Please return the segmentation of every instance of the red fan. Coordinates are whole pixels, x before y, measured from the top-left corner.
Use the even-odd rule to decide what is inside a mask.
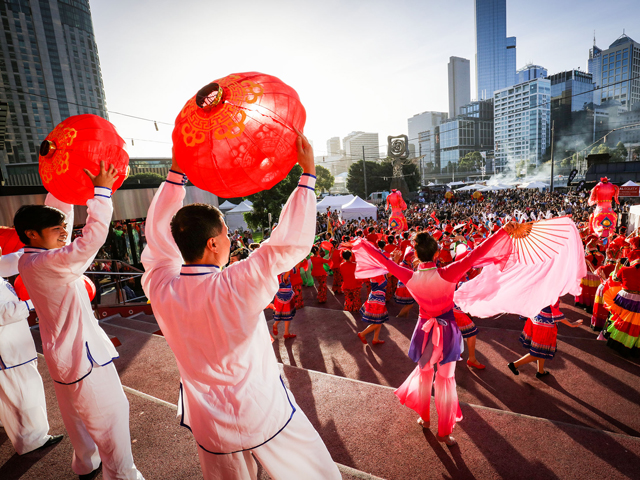
[[[329,241],[322,241],[320,245],[320,247],[326,250],[330,250],[334,247],[333,246]]]
[[[12,253],[24,247],[24,245],[19,239],[17,233],[14,228],[0,226],[0,249],[2,249],[2,254],[7,254]]]
[[[23,301],[29,300],[30,296],[25,287],[20,275],[18,275],[15,280],[14,285],[14,289],[19,299]],[[94,300],[96,293],[96,288],[93,282],[85,275],[83,275],[83,279],[85,284],[85,287],[89,296],[90,301]]]
[[[558,240],[562,239],[567,240],[569,237],[570,228],[568,225],[554,224],[544,220],[518,224],[516,231],[511,234],[513,250],[518,262],[526,264],[533,264],[541,262],[551,258],[551,252],[558,254],[557,248],[564,244]]]
[[[234,74],[219,79],[202,88],[184,107],[176,119],[172,136],[176,161],[194,185],[225,198],[241,197],[271,188],[283,179],[297,162],[296,129],[302,132],[306,119],[306,113],[295,91],[275,77],[255,72]]]
[[[86,114],[69,117],[58,125],[40,145],[39,170],[40,176],[46,189],[62,202],[77,205],[83,205],[94,196],[94,186],[83,170],[85,168],[95,175],[99,173],[100,161],[104,161],[106,167],[113,165],[120,174],[112,189],[114,191],[120,187],[128,174],[129,157],[124,148],[125,143],[111,123],[97,115]]]

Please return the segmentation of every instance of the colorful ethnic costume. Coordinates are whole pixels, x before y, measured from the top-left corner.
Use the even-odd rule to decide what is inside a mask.
[[[607,329],[608,335],[607,345],[625,355],[631,353],[637,354],[640,347],[640,262],[636,262],[631,266],[621,268],[616,274],[621,283],[621,287],[613,299],[612,296],[615,291],[612,287],[604,297],[605,304],[611,313],[610,324]]]
[[[406,286],[402,281],[398,280],[397,288],[394,294],[394,298],[396,303],[400,305],[410,305],[416,303]],[[406,252],[402,261],[400,265],[408,269],[413,270],[412,263],[413,259],[415,255],[413,248],[406,250]]]
[[[290,279],[292,288],[294,292],[294,297],[293,302],[295,309],[299,309],[304,308],[304,301],[302,293],[302,287],[303,281],[302,279],[300,266],[303,263],[299,264],[291,270]],[[306,260],[302,261],[306,263]]]
[[[532,318],[528,318],[525,324],[524,329],[519,339],[524,348],[528,349],[531,356],[544,359],[552,359],[557,349],[557,323],[565,318],[564,314],[559,310],[559,301],[553,305],[543,308],[539,314]]]
[[[386,306],[386,301],[385,297],[388,280],[383,276],[379,276],[371,279],[371,291],[365,304],[361,307],[360,312],[362,315],[362,321],[367,323],[378,324],[385,323],[389,318],[388,312]]]
[[[342,287],[343,279],[342,275],[340,271],[340,267],[342,260],[341,250],[335,247],[331,252],[331,261],[330,266],[333,273],[333,279],[332,290],[334,294],[338,294],[342,293]]]
[[[290,277],[285,280],[283,273],[278,275],[279,288],[276,294],[273,302],[274,308],[273,321],[291,321],[295,315],[296,311],[296,308],[293,301],[295,295],[292,286],[291,279]]]
[[[590,264],[593,271],[589,270],[581,282],[581,291],[579,295],[575,297],[575,304],[581,304],[587,307],[593,307],[596,295],[596,292],[601,282],[601,278],[593,272],[604,263],[604,256],[596,250],[592,250],[587,253],[585,260]]]
[[[359,311],[362,305],[361,296],[361,282],[355,278],[356,263],[352,261],[344,261],[340,267],[340,271],[343,278],[343,286],[342,286],[345,297],[344,304],[344,310],[347,311],[354,312]]]
[[[327,273],[324,266],[329,264],[329,261],[323,258],[318,255],[314,255],[309,259],[313,266],[312,269],[312,277],[318,282],[317,291],[317,299],[318,303],[326,303],[327,299],[327,286],[326,282],[327,278]]]
[[[272,478],[340,479],[340,473],[319,436],[281,379],[263,310],[278,291],[277,275],[294,267],[311,249],[315,228],[315,177],[304,173],[282,210],[277,229],[249,257],[222,270],[216,265],[182,264],[181,254],[170,233],[170,220],[182,206],[185,195],[186,176],[171,171],[157,192],[149,209],[146,232],[148,244],[141,257],[146,271],[142,278],[143,288],[154,308],[154,314],[168,344],[175,356],[181,379],[178,413],[180,424],[190,429],[197,443],[201,467],[205,479],[248,479],[257,477],[256,457]]]
[[[589,220],[590,231],[595,233],[598,237],[605,238],[614,233],[617,225],[617,215],[613,210],[611,206],[613,199],[618,204],[619,187],[609,183],[608,178],[604,177],[600,181],[592,190],[588,203],[589,206],[597,205]]]
[[[596,268],[596,274],[602,275],[606,278],[597,288],[595,296],[591,321],[591,328],[595,331],[601,331],[609,317],[609,313],[604,304],[604,292],[615,282],[610,276],[615,267],[612,264]]]

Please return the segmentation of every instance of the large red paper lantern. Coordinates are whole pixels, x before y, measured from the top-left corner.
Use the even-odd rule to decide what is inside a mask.
[[[99,173],[100,161],[105,161],[105,168],[112,164],[120,174],[112,188],[113,192],[120,187],[128,174],[129,157],[124,148],[125,142],[118,134],[114,126],[108,121],[96,115],[85,114],[70,117],[57,125],[41,144],[39,162],[39,171],[44,187],[59,200],[73,205],[83,205],[94,196],[94,185],[82,169],[87,168],[94,176]]]
[[[306,118],[306,113],[295,90],[275,77],[255,72],[233,74],[213,82],[203,88],[186,103],[176,120],[172,136],[177,163],[194,185],[224,198],[231,198],[245,196],[271,188],[285,177],[297,162],[296,137],[295,128],[302,133]]]
[[[24,247],[24,244],[20,241],[15,229],[10,227],[0,226],[0,249],[2,250],[2,254],[7,254],[12,253]]]
[[[25,301],[30,299],[30,295],[28,293],[20,275],[18,275],[14,282],[14,289],[17,295],[20,300]],[[88,294],[91,302],[95,298],[96,292],[96,288],[93,282],[85,275],[83,275],[84,284]]]

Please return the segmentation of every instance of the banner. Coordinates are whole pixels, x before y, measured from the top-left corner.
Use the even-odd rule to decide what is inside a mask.
[[[578,170],[577,169],[573,169],[568,177],[567,186],[571,186],[572,181],[574,180],[578,172]]]
[[[622,197],[636,197],[640,196],[640,186],[621,186],[619,192],[619,196]]]
[[[583,180],[579,182],[576,189],[576,192],[580,192],[584,187],[585,184],[585,180]]]

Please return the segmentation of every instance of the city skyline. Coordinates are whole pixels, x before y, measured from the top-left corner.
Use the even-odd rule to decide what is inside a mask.
[[[388,2],[349,2],[330,1],[320,5],[294,7],[299,3],[284,1],[267,4],[248,2],[248,10],[255,14],[243,17],[243,23],[217,21],[215,34],[194,23],[195,13],[203,18],[234,18],[232,6],[207,6],[193,0],[185,0],[178,11],[170,1],[143,2],[124,3],[120,0],[93,0],[91,4],[111,120],[130,144],[133,137],[137,142],[128,148],[131,158],[169,156],[171,131],[173,120],[188,98],[204,84],[233,72],[257,70],[278,76],[297,90],[307,110],[308,119],[305,131],[316,147],[315,155],[326,155],[326,141],[332,137],[343,137],[353,131],[377,132],[382,143],[386,136],[407,133],[407,119],[422,111],[448,111],[447,64],[450,56],[474,59],[474,0],[451,1],[446,8],[431,2],[409,1],[391,8]],[[543,65],[551,74],[576,68],[586,71],[588,51],[593,45],[593,29],[600,48],[605,48],[625,31],[636,40],[640,34],[622,20],[609,20],[598,15],[597,2],[583,2],[579,11],[568,1],[544,1],[532,12],[523,1],[507,1],[507,35],[518,37],[518,69],[529,63]],[[633,18],[640,13],[640,5],[627,1],[615,2]],[[116,112],[157,120],[160,128],[156,132],[153,123],[118,116]],[[471,84],[475,85],[475,71],[471,68]],[[401,34],[389,27],[397,24]]]

